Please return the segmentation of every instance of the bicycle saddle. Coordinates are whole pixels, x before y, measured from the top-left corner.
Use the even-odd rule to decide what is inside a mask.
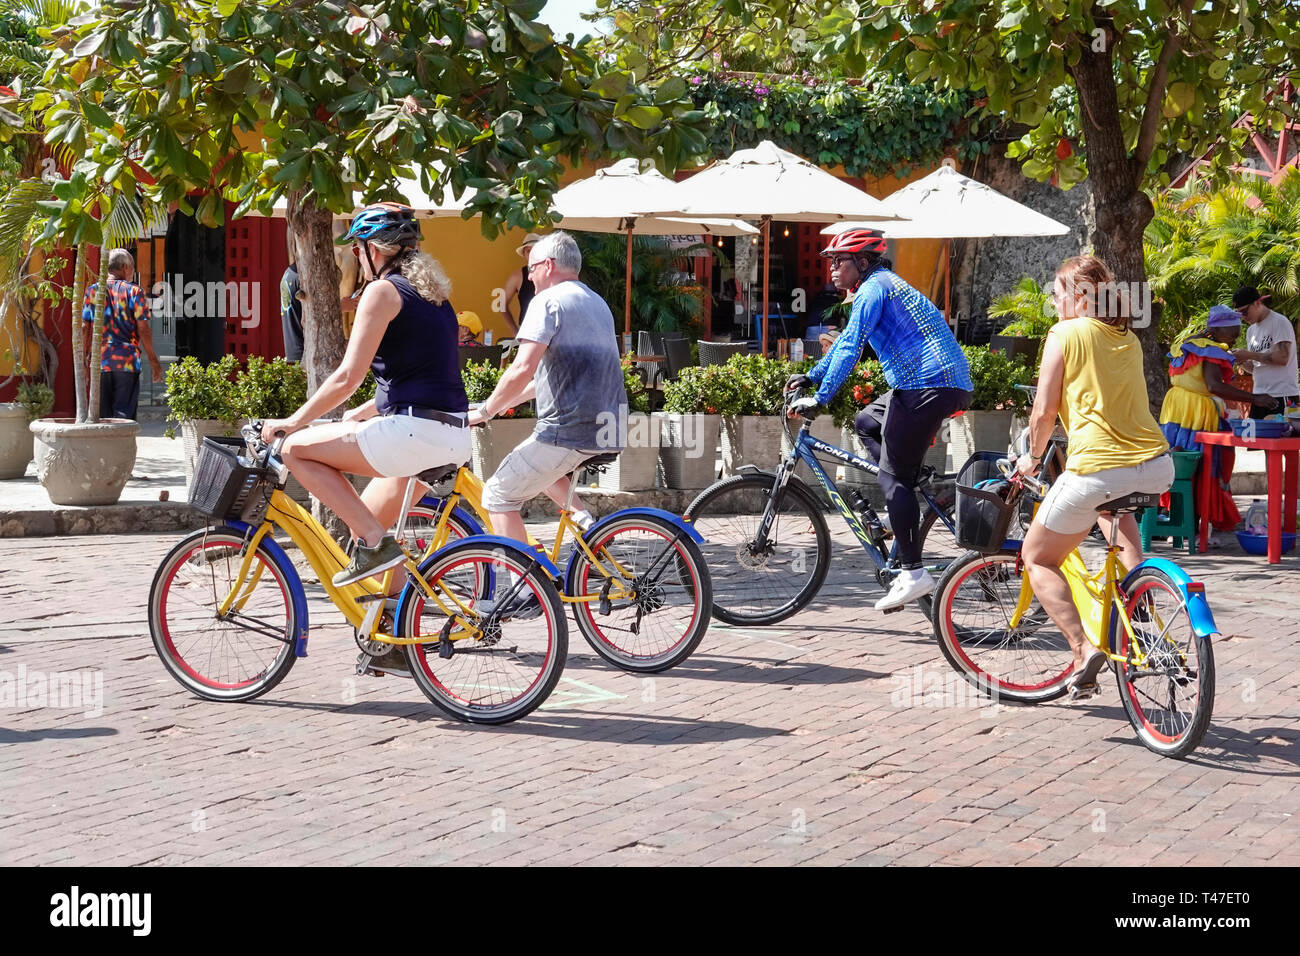
[[[455,476],[459,469],[459,465],[451,464],[453,465],[443,465],[423,471],[416,476],[418,480],[428,485],[435,485],[445,481]]]
[[[1158,507],[1159,494],[1136,492],[1131,494],[1099,505],[1096,510],[1101,513],[1108,513],[1115,514],[1132,512],[1147,508]]]
[[[605,453],[594,456],[586,460],[579,467],[583,469],[593,469],[606,466],[613,463],[619,456],[620,452],[615,450],[615,452]]]

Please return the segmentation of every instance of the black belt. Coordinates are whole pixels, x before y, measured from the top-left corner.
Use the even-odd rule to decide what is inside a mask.
[[[391,414],[398,415],[408,415],[424,419],[437,421],[455,427],[466,427],[467,423],[465,413],[451,413],[436,409],[410,405],[394,407]]]

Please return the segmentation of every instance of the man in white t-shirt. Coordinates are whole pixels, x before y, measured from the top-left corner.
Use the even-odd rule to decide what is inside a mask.
[[[1251,417],[1261,418],[1281,411],[1300,400],[1300,380],[1297,373],[1297,355],[1295,329],[1288,318],[1268,308],[1269,295],[1260,293],[1255,287],[1243,286],[1234,293],[1233,306],[1247,324],[1247,348],[1232,351],[1236,361],[1253,365],[1254,392],[1270,395],[1280,400],[1278,407],[1252,406]]]

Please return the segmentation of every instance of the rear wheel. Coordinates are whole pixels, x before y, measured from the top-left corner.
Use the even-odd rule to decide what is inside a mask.
[[[574,551],[574,567],[569,578],[568,597],[598,598],[572,603],[574,618],[585,639],[602,658],[625,670],[644,673],[662,671],[684,661],[699,644],[710,623],[712,592],[707,566],[698,545],[672,522],[644,514],[609,520],[584,539],[600,566],[595,565],[580,547]]]
[[[418,588],[406,602],[398,626],[398,637],[425,637],[427,642],[405,646],[414,683],[444,712],[466,722],[496,724],[517,720],[544,702],[561,676],[567,653],[567,624],[558,593],[549,575],[522,549],[470,539],[443,548],[423,563],[421,573],[437,599],[428,599]],[[489,595],[483,595],[484,582],[491,582]]]
[[[819,591],[828,573],[832,550],[830,533],[820,506],[803,488],[790,482],[782,491],[773,522],[762,547],[756,543],[764,511],[775,487],[774,476],[744,473],[722,481],[701,492],[685,512],[706,542],[700,547],[709,569],[713,592],[713,616],[731,625],[769,625],[787,619],[808,604]]]
[[[1017,568],[1017,554],[967,552],[947,569],[933,593],[933,628],[946,660],[973,685],[993,697],[1016,702],[1035,703],[1054,699],[1067,693],[1066,682],[1073,670],[1073,656],[1065,636],[1059,631],[1035,598],[1014,628],[1011,623],[1021,592],[1021,573]]]
[[[1154,752],[1169,757],[1183,757],[1201,743],[1211,720],[1215,687],[1215,676],[1211,638],[1195,632],[1181,589],[1166,573],[1154,568],[1140,568],[1129,583],[1126,608],[1135,635],[1130,639],[1116,613],[1112,613],[1111,642],[1125,662],[1116,666],[1117,683],[1124,709],[1143,744]]]
[[[258,546],[238,595],[224,616],[218,611],[239,578],[246,542],[244,535],[231,529],[197,531],[183,539],[163,560],[155,574],[149,598],[149,624],[154,646],[168,671],[183,686],[205,699],[224,701],[248,701],[268,691],[280,682],[293,666],[298,625],[289,574],[262,544]]]

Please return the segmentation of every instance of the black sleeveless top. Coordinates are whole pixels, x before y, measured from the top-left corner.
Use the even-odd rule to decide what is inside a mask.
[[[518,294],[519,306],[519,313],[518,318],[521,323],[527,312],[528,306],[536,294],[535,286],[528,276],[528,270],[526,266],[522,270],[522,280]]]
[[[402,299],[401,309],[388,325],[371,365],[377,381],[375,397],[379,414],[391,414],[396,407],[412,405],[449,412],[467,412],[468,403],[459,368],[457,318],[449,302],[436,305],[421,297],[405,277],[394,273],[383,277],[396,288]]]

